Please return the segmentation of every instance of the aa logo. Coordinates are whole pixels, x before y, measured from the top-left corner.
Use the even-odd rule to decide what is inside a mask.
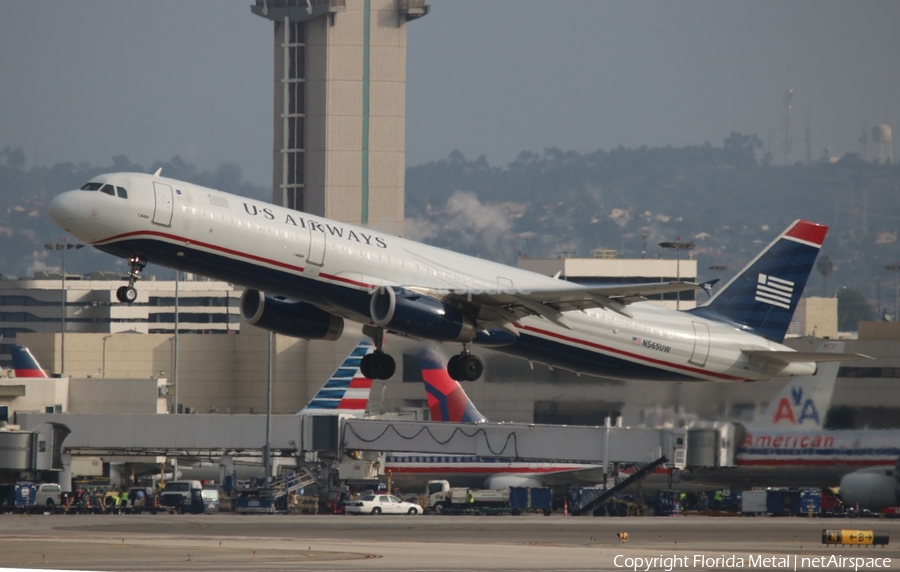
[[[814,402],[811,398],[804,399],[802,387],[795,387],[791,389],[791,400],[786,397],[781,398],[772,421],[777,426],[783,419],[791,425],[803,424],[805,420],[812,420],[816,425],[820,425],[820,417]]]

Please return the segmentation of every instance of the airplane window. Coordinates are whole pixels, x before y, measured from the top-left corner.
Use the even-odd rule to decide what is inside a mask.
[[[215,214],[212,212],[210,212],[209,215],[211,220],[215,220]],[[224,217],[223,218],[224,220]]]
[[[257,223],[256,228],[257,231],[261,231],[262,227],[261,224]]]
[[[102,183],[96,182],[88,182],[82,186],[80,190],[91,191],[96,191],[100,189],[102,185]]]
[[[352,247],[348,247],[348,253],[349,255],[353,255],[354,253],[354,249]]]
[[[182,210],[183,212],[187,212],[187,207],[184,205],[182,205]]]
[[[341,253],[345,252],[345,246],[343,245],[340,246],[340,251]]]
[[[233,217],[229,217],[229,222],[230,224],[234,224],[234,219]]]
[[[191,211],[192,215],[196,215],[197,214],[197,210],[196,208],[192,208]]]
[[[127,199],[128,197],[126,189],[125,189],[121,187],[116,187],[116,189],[118,197],[122,198]]]
[[[111,196],[115,196],[115,192],[112,186],[108,184],[104,184],[100,189],[100,192],[102,192]]]
[[[224,215],[220,215],[220,220],[221,222],[225,222],[225,217]]]
[[[206,213],[205,209],[204,209],[200,211],[200,215],[203,217],[207,216],[206,215]]]
[[[242,219],[238,219],[238,222],[237,223],[239,227],[242,227]]]
[[[266,228],[266,230],[267,234],[271,234],[271,227],[267,225]]]
[[[276,228],[274,231],[275,236],[278,237],[280,236],[280,232],[279,229]]]
[[[294,235],[294,239],[297,240],[299,240],[299,233],[295,233]]]

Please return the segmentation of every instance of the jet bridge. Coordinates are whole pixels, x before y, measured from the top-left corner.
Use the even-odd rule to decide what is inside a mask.
[[[664,465],[668,468],[682,469],[688,466],[732,466],[734,457],[734,428],[730,424],[686,429],[565,426],[551,425],[503,423],[465,424],[359,419],[344,419],[341,430],[340,447],[344,450],[365,450],[419,453],[475,455],[483,457],[595,463],[642,463],[665,456],[669,461]]]

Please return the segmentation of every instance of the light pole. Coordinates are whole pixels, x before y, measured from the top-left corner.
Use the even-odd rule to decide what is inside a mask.
[[[59,250],[61,254],[61,320],[61,360],[60,375],[65,376],[65,337],[66,329],[67,301],[65,259],[65,255],[68,250],[77,250],[87,246],[84,244],[70,244],[64,236],[58,243],[45,243],[44,248],[50,250]]]
[[[676,251],[677,260],[676,265],[676,282],[680,282],[680,252],[683,250],[689,251],[695,247],[695,243],[691,242],[681,242],[679,236],[675,242],[665,242],[659,243],[660,248],[673,249]],[[676,294],[676,310],[680,309],[680,290]]]
[[[103,345],[102,350],[102,361],[103,365],[102,370],[102,376],[105,380],[106,376],[106,360],[107,342],[109,338],[113,336],[113,334],[110,334],[103,337],[102,340]]]
[[[895,261],[893,264],[887,265],[886,264],[885,269],[894,272],[895,280],[895,298],[894,321],[900,319],[900,314],[897,312],[900,311],[900,295],[898,295],[899,290],[898,287],[898,277],[900,277],[900,263]]]

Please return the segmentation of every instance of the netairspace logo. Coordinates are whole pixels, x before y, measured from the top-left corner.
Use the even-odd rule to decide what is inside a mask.
[[[712,556],[699,554],[682,556],[632,557],[619,554],[615,557],[613,563],[616,568],[638,571],[663,570],[667,572],[683,569],[706,569],[725,570],[736,569],[759,570],[806,570],[813,569],[858,570],[888,569],[891,567],[891,558],[863,557],[845,557],[840,555],[813,556],[752,554],[745,556],[730,555]]]

